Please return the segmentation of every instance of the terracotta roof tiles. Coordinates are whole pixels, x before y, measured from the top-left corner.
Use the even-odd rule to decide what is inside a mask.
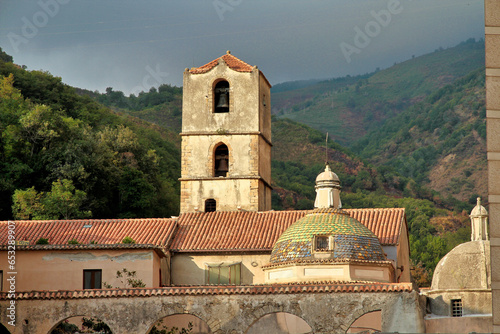
[[[182,252],[211,251],[235,251],[254,250],[271,251],[278,238],[292,224],[310,212],[305,210],[295,211],[277,211],[255,212],[236,211],[226,212],[194,213],[185,213],[180,216],[178,222],[178,229],[171,246],[172,250]],[[345,209],[346,212],[359,221],[374,233],[383,245],[395,245],[399,242],[399,238],[405,219],[405,208],[391,208],[389,209]]]
[[[10,222],[4,221],[0,222],[0,245],[7,245],[8,237],[7,229],[9,224],[15,224],[15,232],[16,240],[28,241],[30,245],[34,245],[39,238],[44,238],[48,239],[50,245],[63,245],[67,244],[69,240],[75,239],[81,244],[89,244],[93,242],[97,244],[118,244],[122,242],[123,238],[130,237],[138,244],[146,244],[160,246],[164,247],[168,245],[175,231],[176,221],[171,218],[162,218],[152,219],[135,219],[69,220],[47,221],[16,221]]]
[[[147,244],[122,244],[119,243],[115,244],[76,244],[46,245],[15,245],[16,250],[83,250],[107,250],[130,249],[148,249],[153,250],[161,256],[165,256],[163,249],[155,245]],[[8,250],[8,245],[0,245],[0,251]]]
[[[304,216],[305,211],[279,211],[251,212],[239,211],[236,212],[186,213],[180,216],[178,221],[179,227],[171,246],[171,250],[182,251],[230,250],[236,251],[247,250],[259,250],[270,251],[278,237],[293,223]]]
[[[220,59],[222,59],[228,66],[230,68],[238,72],[251,72],[254,68],[248,64],[234,56],[228,51],[226,54],[202,66],[196,68],[192,68],[188,71],[193,74],[200,74],[205,73],[209,71],[218,65]]]
[[[378,209],[347,209],[347,210],[351,216],[359,221],[374,233],[379,239],[382,245],[396,244],[399,242],[399,238],[403,225],[405,222],[405,212],[404,208],[385,208],[381,209],[377,208]]]
[[[291,284],[280,284],[264,285],[242,286],[227,285],[221,286],[179,286],[159,288],[145,288],[76,290],[66,291],[62,290],[30,291],[16,292],[16,300],[55,299],[119,298],[126,297],[173,296],[200,295],[255,295],[272,294],[325,293],[356,293],[379,292],[409,292],[413,291],[413,287],[412,283],[382,283],[360,282],[307,282],[309,283]],[[8,300],[8,292],[0,292],[0,300]]]
[[[131,237],[137,244],[146,244],[164,247],[170,246],[172,250],[181,252],[234,251],[271,251],[279,236],[291,225],[311,211],[299,210],[295,211],[276,211],[256,212],[234,211],[230,212],[188,213],[183,214],[176,220],[171,218],[79,220],[41,221],[15,221],[16,240],[26,240],[33,246],[39,238],[48,238],[51,245],[65,245],[70,240],[75,239],[81,244],[90,244],[91,240],[98,244],[118,244],[127,236]],[[393,208],[389,209],[346,209],[345,211],[372,231],[379,238],[381,245],[397,245],[405,220],[405,213],[403,208]],[[9,222],[0,222],[0,245],[7,245],[7,230]]]

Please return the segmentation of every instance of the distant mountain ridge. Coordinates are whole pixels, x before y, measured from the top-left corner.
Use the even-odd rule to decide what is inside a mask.
[[[441,193],[450,195],[460,200],[473,202],[479,194],[486,199],[487,191],[486,129],[485,89],[484,84],[485,77],[484,68],[480,68],[435,92],[421,102],[415,104],[387,122],[378,129],[370,132],[361,140],[352,146],[352,150],[377,166],[392,166],[402,175],[413,179]]]
[[[348,147],[353,145],[370,131],[378,128],[388,119],[398,114],[410,106],[422,100],[437,90],[468,74],[472,71],[484,66],[484,42],[471,39],[452,48],[440,49],[432,53],[417,57],[395,65],[387,69],[353,77],[350,76],[323,81],[299,89],[276,92],[272,96],[272,111],[274,115],[291,119],[308,125],[324,132],[328,132],[338,143]]]

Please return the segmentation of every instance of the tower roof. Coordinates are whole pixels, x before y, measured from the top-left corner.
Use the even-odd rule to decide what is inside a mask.
[[[479,197],[477,197],[477,203],[476,205],[471,212],[470,216],[472,217],[483,216],[488,216],[488,213],[486,209],[481,204],[481,198]]]
[[[209,71],[219,64],[219,61],[222,60],[226,63],[229,68],[238,72],[251,72],[254,67],[239,59],[231,54],[228,50],[227,53],[220,57],[206,64],[199,67],[194,67],[189,70],[190,73],[195,74],[200,74],[205,73]]]
[[[333,172],[328,164],[327,164],[324,171],[318,175],[316,179],[316,183],[321,182],[334,182],[339,183],[340,181],[338,175]]]
[[[316,209],[293,224],[280,236],[273,248],[271,256],[271,263],[275,264],[284,262],[309,260],[313,258],[312,249],[315,236],[326,236],[333,237],[335,244],[334,255],[334,259],[341,261],[352,260],[385,261],[386,259],[379,241],[376,235],[366,227],[343,210],[331,209]]]

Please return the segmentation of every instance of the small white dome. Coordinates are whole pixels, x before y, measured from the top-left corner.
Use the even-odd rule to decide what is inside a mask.
[[[452,290],[475,289],[487,289],[491,288],[491,282],[490,245],[489,241],[480,241],[472,241],[458,245],[440,260],[435,269],[432,281],[431,290]]]
[[[316,183],[321,182],[334,182],[339,183],[340,181],[338,177],[330,168],[328,164],[327,164],[325,168],[325,171],[319,174],[316,179]]]
[[[488,216],[488,212],[487,211],[481,204],[481,199],[479,196],[477,199],[477,204],[473,209],[471,212],[470,216],[472,217],[483,216]]]

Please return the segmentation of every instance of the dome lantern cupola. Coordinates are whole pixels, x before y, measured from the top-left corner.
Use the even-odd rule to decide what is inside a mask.
[[[341,187],[339,178],[335,173],[331,171],[330,166],[326,163],[325,171],[319,174],[316,179],[316,184],[315,188],[317,193],[314,205],[315,208],[327,208],[340,209],[342,206],[340,198],[340,191]]]
[[[471,241],[484,240],[489,240],[488,229],[487,227],[488,223],[488,213],[486,209],[481,205],[481,199],[479,196],[477,199],[477,205],[473,209],[470,214],[471,224]]]

